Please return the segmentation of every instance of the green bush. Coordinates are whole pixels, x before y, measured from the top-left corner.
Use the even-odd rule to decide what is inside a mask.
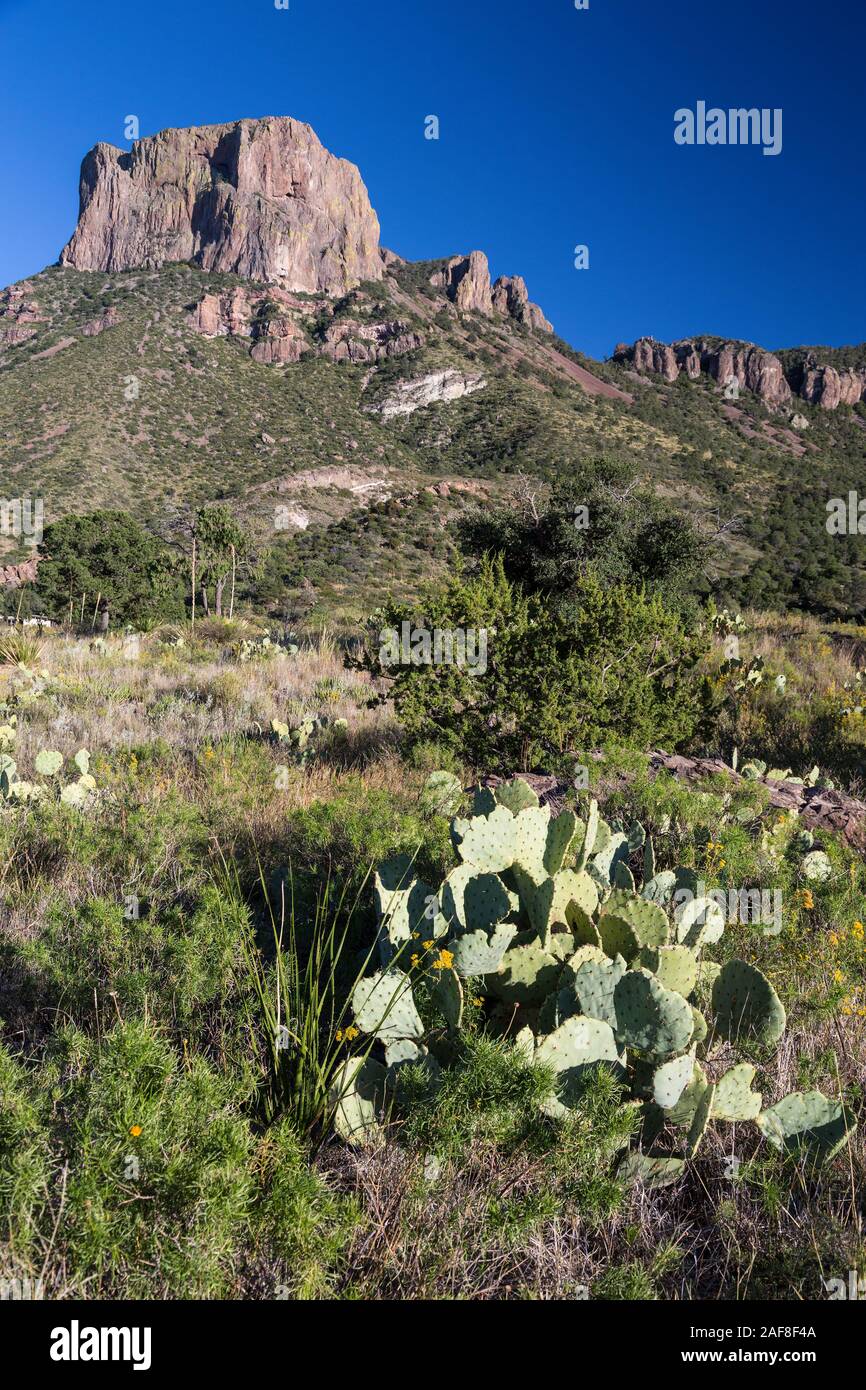
[[[449,748],[478,767],[549,767],[569,754],[611,742],[642,748],[658,744],[673,748],[692,736],[700,724],[705,694],[695,669],[708,644],[700,626],[670,609],[659,595],[618,583],[606,588],[590,573],[575,581],[567,606],[524,593],[507,578],[502,558],[486,558],[475,576],[455,575],[444,589],[429,597],[422,616],[393,601],[375,616],[362,665],[389,682],[396,712],[412,744],[425,740]],[[436,631],[473,633],[465,661],[439,662],[394,664],[386,633]]]

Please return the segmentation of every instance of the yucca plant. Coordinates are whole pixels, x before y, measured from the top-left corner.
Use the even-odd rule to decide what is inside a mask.
[[[13,629],[0,636],[0,666],[24,669],[32,669],[41,665],[45,649],[45,644],[21,629]]]
[[[351,934],[357,911],[367,891],[369,871],[351,902],[347,900],[347,889],[337,890],[328,877],[318,894],[312,915],[298,912],[293,875],[282,885],[276,907],[259,870],[274,947],[273,961],[265,960],[251,923],[243,936],[244,977],[239,982],[248,1004],[251,1033],[261,1051],[266,1078],[262,1093],[263,1117],[266,1123],[288,1113],[303,1135],[321,1128],[334,1104],[329,1095],[336,1071],[348,1055],[346,1045],[359,1035],[354,1027],[350,1002],[353,990],[368,969],[374,946],[360,959]]]

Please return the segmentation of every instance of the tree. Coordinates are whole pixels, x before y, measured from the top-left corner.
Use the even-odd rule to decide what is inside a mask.
[[[248,553],[250,546],[249,538],[227,507],[220,505],[201,508],[196,516],[194,530],[198,576],[205,615],[210,611],[209,590],[213,589],[215,615],[223,615],[223,597],[226,584],[231,579],[229,617],[233,617],[235,585],[238,564]]]
[[[570,605],[555,603],[537,594],[527,595],[508,580],[502,558],[486,558],[473,576],[454,575],[444,589],[430,593],[419,608],[392,602],[377,614],[360,664],[386,683],[398,717],[411,742],[433,741],[454,750],[463,761],[488,770],[551,769],[567,757],[610,743],[644,749],[653,746],[676,747],[693,736],[705,716],[708,692],[697,668],[710,643],[700,624],[666,605],[659,594],[621,584],[604,585],[591,573],[576,579]]]
[[[637,482],[626,466],[601,459],[553,490],[546,503],[524,478],[517,510],[505,508],[475,513],[462,522],[457,535],[469,555],[502,554],[506,576],[528,592],[568,606],[580,579],[592,571],[602,583],[644,586],[679,605],[690,600],[699,587],[707,546],[695,526],[686,518],[678,515]]]
[[[182,614],[181,590],[174,560],[170,550],[125,512],[99,511],[88,514],[68,516],[46,527],[39,549],[40,560],[35,589],[44,612],[58,620],[91,616],[91,625],[105,631],[110,623],[122,626],[129,623],[141,628]]]

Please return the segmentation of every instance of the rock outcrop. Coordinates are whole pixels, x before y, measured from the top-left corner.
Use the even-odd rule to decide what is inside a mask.
[[[116,307],[111,306],[101,314],[84,324],[81,331],[84,336],[89,337],[99,336],[104,331],[116,326],[119,321],[119,315]]]
[[[494,310],[488,258],[482,251],[472,251],[469,255],[452,257],[443,269],[431,276],[430,283],[436,288],[442,289],[455,304],[459,312],[475,312],[490,316]]]
[[[302,320],[334,311],[328,300],[304,301],[276,287],[258,291],[238,286],[220,294],[206,294],[190,311],[187,322],[196,331],[209,338],[225,336],[252,339],[251,356],[258,362],[268,365],[297,362],[305,351],[316,351],[334,361],[366,364],[404,355],[423,346],[424,339],[401,320],[368,323],[352,318],[338,318],[325,329],[322,344],[316,349],[305,333]],[[366,300],[364,295],[352,295],[351,299],[360,303]]]
[[[322,353],[335,362],[373,363],[407,354],[423,346],[424,338],[410,329],[409,325],[399,320],[368,324],[349,319],[336,320],[325,331]]]
[[[474,312],[489,316],[495,313],[510,317],[532,329],[552,333],[553,328],[539,307],[530,301],[524,279],[520,277],[501,277],[492,285],[487,256],[481,251],[473,251],[467,256],[452,257],[443,269],[430,276],[430,284],[443,291],[453,301],[460,312]]]
[[[529,300],[526,284],[521,276],[501,277],[495,282],[492,291],[493,307],[499,312],[509,316],[530,328],[549,333],[553,333],[553,326],[546,318],[539,306]]]
[[[379,246],[379,224],[357,167],[327,152],[309,126],[287,117],[165,131],[136,142],[128,153],[108,144],[98,144],[85,158],[81,168],[79,225],[61,256],[61,264],[84,270],[119,271],[140,267],[158,267],[171,261],[193,261],[204,270],[234,273],[304,292],[340,295],[364,279],[379,280],[385,272]]]
[[[447,402],[458,399],[486,386],[486,379],[480,375],[468,375],[453,369],[432,373],[417,379],[400,383],[384,400],[369,408],[372,413],[379,414],[385,419],[411,414],[421,408],[437,402]]]
[[[807,402],[832,411],[840,405],[855,405],[866,396],[866,368],[838,370],[830,365],[820,365],[813,353],[809,354],[803,363],[799,394]]]
[[[854,405],[866,397],[866,368],[838,370],[828,365],[821,365],[813,353],[809,353],[801,362],[786,369],[777,355],[750,344],[731,342],[721,343],[709,339],[681,340],[668,345],[646,337],[636,341],[634,345],[617,344],[612,360],[629,363],[638,373],[654,373],[673,383],[681,373],[695,381],[703,372],[725,388],[736,380],[739,387],[756,395],[773,411],[787,408],[796,396],[822,408],[833,410],[841,404]]]
[[[0,565],[0,587],[15,589],[35,580],[37,576],[37,570],[41,558],[38,554],[17,565],[4,566]]]
[[[37,331],[36,325],[44,320],[36,300],[29,297],[33,288],[28,280],[9,287],[0,293],[0,351],[5,346],[15,346],[33,337]]]

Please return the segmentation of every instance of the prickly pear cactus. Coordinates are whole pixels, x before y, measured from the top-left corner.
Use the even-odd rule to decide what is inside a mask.
[[[764,1137],[777,1149],[804,1155],[812,1161],[831,1158],[843,1148],[856,1128],[856,1122],[840,1101],[826,1097],[819,1091],[794,1092],[757,1116],[757,1123]]]
[[[770,980],[755,965],[736,959],[721,965],[706,956],[725,931],[725,914],[714,899],[701,896],[695,869],[659,867],[656,847],[641,825],[607,824],[591,800],[583,819],[569,809],[554,817],[523,779],[476,790],[470,815],[453,819],[450,834],[458,858],[436,891],[418,878],[406,856],[381,865],[373,885],[385,968],[360,981],[352,996],[357,1026],[388,1065],[378,1073],[366,1063],[349,1086],[337,1126],[345,1136],[376,1134],[383,1087],[388,1094],[395,1069],[422,1062],[434,1081],[443,1038],[452,1050],[464,1017],[464,992],[488,1004],[489,1026],[510,1031],[526,1060],[545,1068],[554,1081],[543,1112],[556,1121],[577,1105],[590,1070],[610,1068],[623,1088],[623,1102],[641,1117],[641,1145],[620,1165],[621,1176],[655,1185],[674,1182],[699,1151],[712,1123],[754,1123],[775,1148],[826,1159],[838,1152],[855,1125],[844,1106],[817,1093],[796,1093],[763,1111],[754,1063],[730,1057],[733,1046],[773,1048],[785,1029],[785,1010]],[[420,957],[412,943],[421,935],[437,942],[436,977],[417,993],[423,1010],[431,1010],[426,1027],[412,988]],[[655,1152],[653,1146],[665,1136],[679,1147],[676,1152]]]

